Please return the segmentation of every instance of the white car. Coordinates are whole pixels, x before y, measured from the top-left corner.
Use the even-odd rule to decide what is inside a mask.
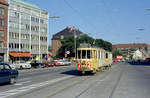
[[[71,62],[63,60],[54,60],[56,63],[56,65],[71,65]]]
[[[10,64],[10,66],[12,69],[16,69],[16,66],[14,64]]]
[[[12,65],[14,65],[16,69],[30,69],[31,68],[31,64],[27,63],[24,61],[17,61]]]

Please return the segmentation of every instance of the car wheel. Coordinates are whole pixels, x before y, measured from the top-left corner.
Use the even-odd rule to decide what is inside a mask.
[[[22,65],[21,67],[20,65],[20,69],[23,69]]]
[[[10,78],[10,84],[14,84],[15,82],[15,78]]]

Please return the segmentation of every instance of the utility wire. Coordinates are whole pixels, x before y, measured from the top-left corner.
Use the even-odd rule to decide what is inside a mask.
[[[79,15],[81,19],[85,22],[95,31],[95,27],[96,28],[93,24],[92,26],[92,23],[87,20],[89,19],[85,19],[87,18],[83,16],[85,15],[81,15],[79,11],[73,8],[72,5],[71,5],[65,0],[63,0],[67,6],[71,8],[75,13]]]

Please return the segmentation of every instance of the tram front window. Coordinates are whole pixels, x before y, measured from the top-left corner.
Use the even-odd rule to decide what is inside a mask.
[[[78,50],[78,59],[81,59],[81,50]]]
[[[87,59],[90,59],[91,57],[91,51],[89,50],[87,50]]]
[[[82,59],[86,59],[86,50],[82,50]]]
[[[77,52],[78,56],[77,54],[78,57],[76,58],[81,59],[91,59],[92,57],[92,51],[90,50],[78,50]]]

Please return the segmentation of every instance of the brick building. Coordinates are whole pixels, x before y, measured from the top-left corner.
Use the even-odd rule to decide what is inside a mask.
[[[8,15],[8,2],[4,0],[0,0],[0,62],[6,62],[7,60],[7,27],[8,17],[7,19]]]
[[[133,53],[138,50],[139,50],[143,53],[145,57],[150,57],[150,45],[149,44],[141,43],[135,43],[131,44],[116,44],[112,46],[113,48],[113,50],[120,50],[123,54],[123,56],[127,59],[131,56],[133,56]]]
[[[56,56],[58,53],[58,51],[62,45],[60,40],[64,38],[70,37],[75,35],[76,36],[78,37],[83,34],[83,33],[76,29],[75,29],[70,32],[71,27],[70,29],[70,27],[66,27],[65,29],[59,32],[54,35],[53,36],[51,40],[53,41],[51,41],[52,43],[52,56]]]

